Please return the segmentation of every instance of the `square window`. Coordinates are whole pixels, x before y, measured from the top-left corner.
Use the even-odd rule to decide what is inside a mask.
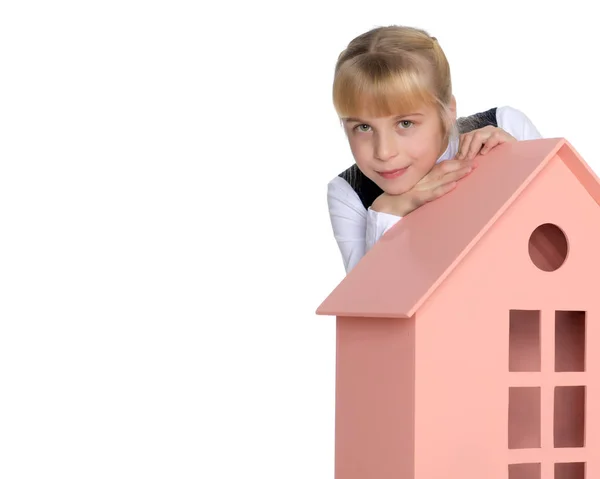
[[[540,387],[509,387],[508,430],[508,445],[509,449],[539,448],[541,445],[541,391]]]
[[[510,310],[509,319],[510,323],[509,330],[509,372],[539,372],[541,369],[540,326],[540,311],[532,310]]]
[[[541,463],[525,463],[523,464],[513,464],[509,465],[509,479],[541,479]]]
[[[585,386],[561,386],[555,388],[554,401],[554,447],[559,448],[569,448],[584,447],[585,417],[585,400],[586,390]]]
[[[585,371],[586,321],[586,313],[583,311],[555,311],[555,372],[581,372]]]
[[[559,463],[555,465],[555,470],[554,479],[585,479],[585,463]]]

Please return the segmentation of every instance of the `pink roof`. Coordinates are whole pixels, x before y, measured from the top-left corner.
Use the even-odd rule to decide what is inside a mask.
[[[522,141],[500,145],[480,159],[478,168],[468,177],[461,181],[458,187],[447,195],[421,207],[405,217],[386,233],[367,254],[347,275],[316,311],[321,315],[381,317],[411,317],[503,213],[557,153],[599,205],[600,203],[600,181],[567,140],[561,138]]]

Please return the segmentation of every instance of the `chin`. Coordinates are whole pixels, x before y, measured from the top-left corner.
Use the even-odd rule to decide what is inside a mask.
[[[383,189],[388,195],[395,196],[403,194],[410,190],[410,188],[388,188],[390,187]]]
[[[414,185],[410,184],[405,181],[399,181],[397,182],[390,182],[384,183],[379,185],[382,190],[389,195],[394,195],[394,196],[403,194],[409,191]]]

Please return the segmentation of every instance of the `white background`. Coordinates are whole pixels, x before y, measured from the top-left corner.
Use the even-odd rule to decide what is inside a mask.
[[[92,2],[1,2],[0,13],[0,478],[229,478],[326,479],[333,478],[335,318],[315,316],[315,309],[343,277],[343,263],[331,232],[326,203],[326,183],[353,162],[331,103],[332,73],[337,56],[353,37],[377,25],[404,24],[421,27],[437,37],[451,63],[460,116],[507,104],[525,112],[545,137],[565,136],[598,172],[597,127],[599,99],[597,18],[584,2],[513,1],[395,2],[373,1],[236,2],[122,1]]]

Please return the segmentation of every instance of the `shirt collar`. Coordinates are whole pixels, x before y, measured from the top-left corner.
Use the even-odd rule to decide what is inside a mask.
[[[438,158],[437,163],[447,160],[452,159],[456,156],[458,152],[459,142],[460,139],[458,135],[453,135],[450,140],[446,149],[442,155]]]

